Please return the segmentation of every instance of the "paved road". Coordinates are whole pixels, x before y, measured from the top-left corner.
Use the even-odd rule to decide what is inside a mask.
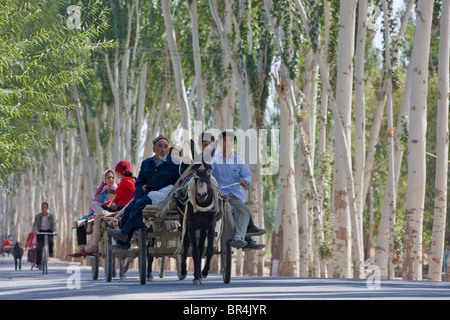
[[[129,270],[127,280],[114,279],[109,283],[105,282],[103,269],[100,270],[99,280],[92,280],[90,267],[73,264],[59,262],[55,260],[50,261],[48,275],[42,275],[41,271],[30,269],[25,257],[21,271],[14,271],[14,265],[12,257],[0,257],[0,300],[28,300],[43,299],[48,300],[83,299],[106,300],[125,299],[168,300],[189,299],[197,301],[202,299],[239,300],[251,299],[253,303],[265,300],[281,299],[285,300],[296,299],[401,299],[450,299],[450,283],[444,282],[388,280],[381,280],[379,288],[370,289],[365,279],[328,279],[306,278],[272,277],[232,277],[230,284],[223,284],[221,276],[211,275],[199,286],[193,286],[192,281],[192,276],[190,272],[187,279],[179,281],[175,272],[166,272],[166,276],[162,279],[158,278],[144,285],[139,284],[137,270]]]

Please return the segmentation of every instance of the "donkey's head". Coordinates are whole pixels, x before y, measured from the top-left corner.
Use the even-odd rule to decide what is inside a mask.
[[[197,163],[192,166],[192,170],[194,175],[194,179],[196,180],[196,201],[199,205],[204,204],[207,199],[210,192],[211,171],[212,169],[211,164],[205,163]]]
[[[193,173],[195,181],[196,193],[196,203],[201,206],[207,206],[211,204],[212,200],[211,175],[212,167],[211,162],[217,143],[214,143],[208,151],[199,153],[196,153],[195,149],[195,145],[193,140],[191,140],[191,146],[192,158],[195,159],[191,169]]]

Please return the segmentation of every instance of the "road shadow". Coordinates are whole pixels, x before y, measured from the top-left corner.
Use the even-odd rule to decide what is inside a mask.
[[[37,300],[70,299],[93,300],[105,299],[110,300],[131,299],[136,300],[191,299],[195,300],[208,299],[242,300],[307,299],[385,299],[393,300],[426,299],[450,299],[450,284],[445,282],[382,280],[378,289],[370,289],[365,279],[341,279],[270,277],[232,277],[230,284],[224,284],[220,275],[209,275],[200,286],[195,286],[192,282],[193,278],[192,273],[188,273],[188,277],[182,281],[178,280],[176,272],[166,271],[164,278],[155,277],[154,281],[140,285],[137,270],[128,270],[126,281],[114,279],[110,282],[106,282],[104,276],[104,270],[100,267],[98,280],[92,280],[90,267],[50,262],[48,275],[44,275],[38,270],[29,270],[23,266],[22,271],[14,271],[14,263],[0,259],[0,300]],[[79,268],[79,289],[75,288],[74,274],[73,268]]]

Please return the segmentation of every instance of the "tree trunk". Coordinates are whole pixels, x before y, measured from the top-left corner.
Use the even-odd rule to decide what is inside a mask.
[[[241,70],[235,60],[236,60],[232,53],[228,38],[224,31],[223,23],[221,22],[217,12],[217,5],[213,0],[209,0],[210,10],[216,26],[216,29],[218,33],[224,50],[228,57],[238,88],[238,92],[240,111],[241,122],[241,126],[244,131],[250,128],[252,122],[251,111],[251,102],[249,98],[248,80],[245,76],[245,70]],[[231,8],[230,4],[227,4],[227,7]],[[229,0],[225,2],[229,3]],[[234,35],[238,37],[238,34]]]
[[[366,142],[365,138],[366,128],[365,120],[366,116],[365,111],[365,90],[364,67],[364,61],[366,40],[367,28],[367,0],[360,0],[358,6],[358,24],[355,57],[355,71],[354,75],[355,89],[355,153],[354,161],[355,167],[354,179],[355,199],[356,212],[358,217],[358,223],[361,224],[360,228],[362,229],[362,222],[364,206],[363,191],[364,174],[365,154],[365,146]]]
[[[111,69],[108,53],[105,53],[105,60],[107,71],[109,81],[114,100],[114,128],[113,133],[112,156],[112,162],[115,164],[119,162],[121,157],[120,150],[120,141],[121,123],[120,118],[121,110],[118,79],[119,77],[119,71],[118,67],[119,61],[119,48],[117,47],[115,51],[114,58],[114,63]]]
[[[196,90],[197,102],[197,113],[196,120],[202,122],[202,131],[204,128],[204,120],[203,87],[202,78],[201,57],[199,41],[199,30],[198,21],[197,4],[197,0],[191,0],[193,1],[186,0],[189,11],[191,19],[192,29],[192,37],[193,55],[195,71],[195,80],[197,91]]]
[[[137,127],[136,134],[136,143],[135,154],[133,164],[133,168],[139,168],[141,161],[141,155],[142,134],[142,130],[144,115],[145,99],[147,91],[147,81],[148,61],[146,61],[142,67],[139,88],[139,95],[137,107],[136,118],[136,123]],[[149,128],[146,129],[149,130]]]
[[[415,38],[412,56],[412,68],[409,69],[412,73],[410,122],[408,140],[408,183],[405,208],[404,262],[403,265],[403,278],[409,280],[422,280],[422,237],[424,202],[426,179],[425,148],[426,144],[427,108],[428,72],[428,65],[431,31],[432,14],[434,1],[430,0],[419,0],[416,18],[416,27]]]
[[[234,110],[236,102],[236,79],[229,71],[219,77],[223,77],[222,85],[218,88],[224,88],[216,91],[220,92],[219,93],[218,101],[214,110],[215,123],[215,127],[222,131],[233,128],[233,123],[235,111]],[[225,11],[225,16],[223,26],[223,34],[226,38],[232,31],[232,12],[231,5],[227,0]],[[231,67],[229,55],[225,51],[222,45],[222,69],[227,70]],[[235,52],[237,48],[233,47],[231,51]],[[234,47],[239,43],[234,42]]]
[[[306,68],[303,83],[304,83],[303,90],[305,101],[302,106],[302,110],[306,116],[303,123],[299,128],[303,137],[302,142],[298,150],[296,168],[296,183],[297,197],[299,221],[300,277],[308,277],[310,270],[317,273],[319,268],[319,260],[314,259],[313,240],[313,222],[312,215],[310,211],[311,204],[307,197],[305,197],[302,190],[308,190],[309,179],[309,175],[314,173],[309,171],[308,161],[314,164],[315,142],[315,130],[317,102],[317,69],[314,52],[310,51],[306,56]]]
[[[287,97],[287,83],[284,79],[287,75],[287,71],[281,71],[281,80],[275,80],[280,106],[280,185],[279,200],[277,210],[277,220],[280,222],[278,230],[274,230],[274,233],[278,232],[278,234],[282,233],[281,242],[282,243],[278,271],[278,275],[283,276],[299,276],[299,258],[298,235],[298,226],[295,183],[294,162],[294,137],[295,115],[292,107]]]
[[[318,190],[322,189],[324,182],[323,159],[327,151],[327,125],[328,103],[328,92],[325,90],[326,86],[325,79],[321,78],[321,95],[322,93],[321,101],[321,105],[319,123],[319,130],[318,149],[319,161],[318,172],[316,176],[316,184]],[[328,1],[324,1],[324,36],[323,59],[326,63],[324,72],[328,75],[329,71],[328,60],[328,50],[330,38],[330,4]],[[320,253],[320,247],[326,244],[325,243],[323,229],[323,212],[315,215],[316,234],[314,251]],[[322,277],[327,277],[328,273],[327,258],[320,255],[320,272]],[[318,199],[317,204],[317,208],[321,208],[323,210],[323,199]]]
[[[355,18],[357,1],[345,1],[340,3],[340,25],[337,64],[337,77],[336,102],[342,123],[346,142],[343,141],[342,133],[335,132],[335,154],[336,152],[334,175],[334,202],[335,222],[334,224],[333,277],[342,278],[347,278],[351,277],[351,262],[352,246],[355,263],[355,277],[361,277],[361,261],[357,261],[361,254],[358,245],[359,223],[351,223],[358,219],[350,216],[350,209],[349,204],[353,195],[349,196],[349,184],[353,183],[343,168],[351,164],[346,162],[350,157],[350,149],[345,150],[343,147],[344,142],[350,147],[350,141],[352,85],[352,63],[354,48]],[[335,131],[340,129],[335,127]],[[347,151],[347,155],[342,154]]]
[[[387,102],[386,109],[387,118],[388,160],[388,173],[385,190],[382,215],[381,215],[379,231],[377,241],[375,260],[375,264],[380,267],[381,277],[392,279],[394,278],[394,269],[393,260],[394,248],[395,226],[396,204],[395,168],[394,163],[394,134],[392,100],[392,86],[390,58],[390,48],[387,44],[385,51],[385,61],[387,73]],[[388,15],[386,1],[383,0],[384,21],[385,31],[385,43],[389,44],[390,40],[388,20]]]
[[[73,90],[74,98],[76,102],[75,107],[81,139],[84,165],[84,169],[87,181],[88,193],[94,195],[93,176],[90,161],[90,156],[88,143],[85,129],[84,122],[81,111],[81,104],[79,96],[78,91],[75,85],[73,85]]]
[[[341,8],[341,22],[340,37],[338,51],[338,86],[336,90],[340,96],[339,100],[334,98],[333,91],[329,81],[327,69],[320,53],[321,50],[319,42],[317,51],[315,52],[321,75],[325,83],[335,123],[335,139],[341,160],[335,162],[335,167],[340,169],[339,173],[346,186],[345,188],[341,180],[339,186],[347,190],[340,190],[336,188],[336,184],[333,185],[333,202],[345,212],[350,208],[351,214],[344,214],[344,220],[339,222],[343,227],[338,226],[335,229],[334,237],[339,243],[334,247],[333,258],[339,251],[337,264],[332,265],[338,269],[335,275],[345,277],[349,276],[350,268],[348,261],[350,261],[350,251],[349,247],[350,237],[350,225],[346,222],[351,219],[354,229],[358,227],[354,197],[353,172],[352,174],[349,141],[349,111],[344,108],[345,119],[341,113],[342,103],[345,103],[346,109],[350,109],[351,99],[351,82],[354,33],[354,23],[357,1],[340,2]],[[354,276],[358,278],[363,276],[362,230],[354,231],[352,245],[354,248]],[[300,0],[294,0],[299,11],[301,19],[308,35],[310,34],[310,28],[306,13]],[[344,81],[340,82],[339,77],[342,77]],[[336,162],[340,162],[340,166],[336,166]],[[316,39],[310,39],[311,42],[316,41]]]
[[[450,1],[444,1],[442,4],[440,26],[440,38],[438,76],[439,77],[438,88],[437,142],[436,140],[437,150],[435,192],[434,219],[433,224],[432,239],[428,280],[435,281],[440,281],[443,262],[443,255],[445,239],[445,232],[447,205],[447,196],[448,156],[449,131],[448,127],[449,83],[449,61],[450,21]]]
[[[181,117],[181,125],[184,130],[186,130],[187,136],[185,136],[185,141],[189,141],[191,134],[190,118],[189,117],[190,113],[189,111],[188,102],[184,80],[182,69],[181,60],[181,55],[177,47],[175,37],[175,33],[173,28],[172,19],[170,13],[169,5],[168,0],[161,0],[166,30],[167,39],[172,63],[175,78],[177,97],[177,101],[180,109]]]

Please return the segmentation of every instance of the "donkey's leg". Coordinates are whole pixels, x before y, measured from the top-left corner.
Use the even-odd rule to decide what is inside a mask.
[[[147,281],[153,281],[153,276],[152,272],[153,270],[153,261],[155,258],[149,253],[148,252],[148,248],[152,248],[154,247],[156,242],[156,238],[150,238],[147,243]],[[148,231],[153,232],[153,226],[152,224],[148,230]]]
[[[200,233],[199,244],[199,250],[200,254],[199,261],[200,267],[201,265],[201,263],[204,252],[206,236],[207,236],[207,231],[206,229],[202,229]],[[203,271],[206,269],[203,269],[202,273],[202,278],[206,278],[206,276],[204,276],[204,272]]]
[[[187,264],[186,262],[189,248],[190,242],[190,237],[188,233],[185,233],[183,240],[183,253],[181,256],[181,280],[185,279],[187,274]]]
[[[201,262],[204,252],[206,236],[206,231],[205,229],[201,229],[200,234],[199,241],[198,239],[199,255],[199,261]]]
[[[191,240],[192,246],[192,255],[194,262],[194,284],[196,285],[201,284],[201,253],[199,249],[199,244],[198,246],[197,241],[193,240],[192,242]],[[196,230],[192,228],[189,231],[191,238],[192,239],[196,239]]]
[[[147,254],[147,280],[149,281],[153,281],[154,278],[152,274],[152,266],[154,259],[154,258],[151,254]],[[148,242],[147,247],[154,247],[155,245],[156,240],[155,238],[151,238]],[[150,227],[150,232],[153,232],[153,226]]]
[[[207,242],[206,257],[206,261],[202,273],[203,278],[205,278],[208,276],[209,272],[211,259],[214,253],[214,243],[215,225],[209,227],[208,230],[208,234],[207,238],[208,244]]]
[[[117,259],[119,262],[119,276],[120,280],[122,280],[126,279],[125,273],[124,270],[124,258],[117,258]]]

